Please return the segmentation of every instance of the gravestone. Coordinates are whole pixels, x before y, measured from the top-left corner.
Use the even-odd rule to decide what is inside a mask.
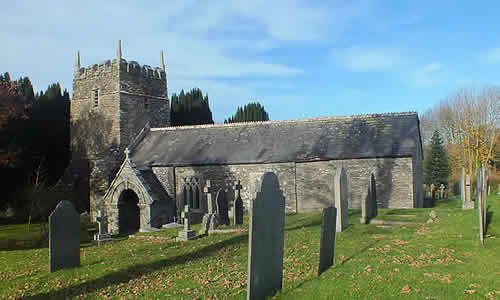
[[[470,178],[469,174],[466,174],[466,179],[465,183],[466,187],[465,191],[466,205],[471,206],[472,206],[471,208],[473,208],[472,198],[471,197],[472,193],[471,192],[471,185]]]
[[[214,201],[213,203],[212,193],[215,192],[215,188],[211,186],[211,184],[210,180],[207,180],[204,188],[203,191],[205,193],[207,201],[207,210],[208,210],[206,214],[204,214],[202,221],[202,228],[199,233],[202,234],[208,234],[208,231],[211,230],[216,229],[218,220],[217,221],[217,216],[214,208],[215,208]]]
[[[241,198],[240,190],[242,189],[242,186],[239,179],[235,184],[234,187],[237,192],[237,194],[233,207],[233,224],[236,225],[242,225],[243,223],[243,217],[244,211],[243,202]]]
[[[217,192],[216,196],[217,212],[219,224],[226,225],[230,225],[230,222],[228,214],[228,204],[225,195],[226,193],[224,189],[220,188]]]
[[[430,188],[431,196],[432,200],[434,200],[434,196],[435,186],[434,184],[431,184]]]
[[[248,275],[247,299],[263,299],[273,295],[282,288],[283,268],[284,232],[285,206],[285,199],[279,185],[278,177],[273,172],[268,172],[263,175],[261,190],[257,193],[256,197],[251,203],[251,210],[249,234]]]
[[[80,224],[79,215],[70,201],[62,200],[56,207],[49,217],[49,248],[50,258],[49,271],[54,272],[60,269],[76,267],[80,265]]]
[[[445,187],[444,184],[441,184],[440,187],[440,199],[444,199],[444,191]]]
[[[338,213],[337,208],[333,207],[323,208],[322,219],[321,233],[320,250],[320,258],[319,262],[318,275],[319,275],[325,271],[331,266],[333,265],[334,259],[334,254],[335,238],[336,230],[335,228],[337,223],[336,221]]]
[[[94,234],[94,241],[98,246],[102,244],[102,243],[111,242],[112,240],[111,235],[107,233],[105,233],[104,224],[107,220],[107,217],[103,216],[102,210],[98,210],[98,216],[96,217],[96,221],[98,224],[98,233]]]
[[[484,178],[483,175],[482,168],[478,168],[477,173],[477,198],[478,220],[478,227],[480,244],[483,245],[484,243],[484,212],[483,207],[484,209],[483,200],[483,182]]]
[[[466,209],[466,205],[465,190],[465,168],[462,168],[460,183],[460,190],[462,206],[463,209]]]
[[[195,231],[191,230],[190,226],[191,222],[191,214],[189,205],[185,205],[183,211],[181,215],[183,219],[184,223],[184,228],[181,232],[180,230],[178,234],[177,240],[181,241],[185,241],[190,240],[196,238],[196,234]]]
[[[334,178],[334,191],[335,205],[337,213],[336,222],[336,232],[343,232],[347,228],[349,224],[348,215],[348,204],[347,181],[346,171],[342,168],[337,168]]]
[[[360,221],[361,224],[368,224],[370,219],[378,215],[378,212],[376,196],[376,183],[374,174],[372,173],[369,180],[368,193],[364,200],[362,199],[361,203],[361,207],[362,213]]]

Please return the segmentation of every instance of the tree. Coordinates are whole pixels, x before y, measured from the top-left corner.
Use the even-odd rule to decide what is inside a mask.
[[[186,94],[183,89],[178,96],[174,93],[171,98],[171,125],[174,126],[191,125],[210,124],[214,123],[209,105],[209,100],[208,95],[203,96],[202,91],[198,88],[194,88]]]
[[[237,107],[236,113],[232,116],[225,120],[224,119],[224,123],[248,122],[257,121],[269,121],[269,114],[265,111],[264,106],[257,102],[252,102],[242,107]]]
[[[428,149],[428,154],[425,158],[424,165],[424,183],[429,185],[433,184],[437,187],[441,184],[448,185],[448,179],[450,172],[448,157],[441,138],[439,131],[435,130],[431,139],[430,149]]]

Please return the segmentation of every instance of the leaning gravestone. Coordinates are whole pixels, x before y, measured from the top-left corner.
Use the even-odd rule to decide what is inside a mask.
[[[62,200],[56,207],[49,217],[49,251],[50,255],[49,259],[50,263],[49,268],[49,272],[54,272],[60,269],[76,267],[80,265],[80,224],[79,215],[70,201]]]
[[[273,172],[268,172],[263,175],[261,190],[257,194],[256,198],[251,202],[251,217],[249,231],[248,278],[248,289],[247,299],[263,299],[273,295],[282,288],[283,266],[284,234],[285,204],[285,199],[279,185],[278,177]]]
[[[348,215],[348,205],[347,182],[347,178],[345,170],[342,168],[337,168],[334,178],[334,191],[335,205],[337,213],[336,222],[336,232],[343,232],[347,228],[349,224]]]
[[[376,186],[375,177],[373,173],[371,173],[369,184],[367,196],[364,200],[361,201],[361,207],[362,213],[360,223],[363,224],[368,224],[370,219],[378,215],[378,212],[376,196]]]
[[[217,213],[219,221],[219,224],[226,225],[230,225],[230,222],[228,214],[228,204],[225,196],[226,192],[225,189],[221,188],[222,189],[219,189],[216,195]]]
[[[337,216],[337,208],[333,207],[323,208],[322,221],[321,233],[320,250],[320,259],[319,263],[318,276],[325,271],[331,266],[333,265],[334,255],[335,236],[336,232],[335,228],[338,223],[336,222]]]

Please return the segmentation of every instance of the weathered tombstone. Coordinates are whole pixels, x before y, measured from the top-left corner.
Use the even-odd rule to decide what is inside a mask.
[[[440,199],[444,199],[444,191],[445,187],[444,184],[441,184],[440,187]]]
[[[217,213],[219,220],[219,224],[228,225],[230,225],[230,222],[228,214],[228,204],[225,196],[226,192],[225,189],[222,188],[217,191],[216,198],[217,209]]]
[[[335,205],[337,213],[336,220],[336,232],[343,232],[347,228],[349,224],[348,215],[348,204],[347,181],[346,171],[342,168],[337,168],[334,178],[334,191]]]
[[[263,175],[261,190],[257,194],[256,198],[251,202],[251,211],[249,233],[248,278],[247,299],[263,299],[274,294],[282,288],[283,266],[284,234],[285,204],[285,199],[279,185],[278,177],[274,173],[268,172]]]
[[[202,234],[208,234],[208,231],[217,227],[217,217],[215,211],[215,207],[213,202],[212,193],[215,192],[215,188],[211,186],[211,184],[210,180],[207,180],[204,188],[203,191],[205,193],[207,201],[207,208],[208,212],[203,216],[202,223],[202,228],[199,233]]]
[[[49,271],[54,272],[60,269],[76,267],[80,265],[80,226],[79,215],[70,201],[62,200],[56,207],[49,217],[49,248],[50,258]]]
[[[98,224],[98,233],[94,234],[94,241],[98,244],[96,245],[101,245],[102,243],[111,242],[112,240],[111,235],[107,233],[105,233],[104,224],[107,220],[107,216],[103,216],[102,210],[98,210],[98,216],[96,217],[96,221]]]
[[[196,234],[195,231],[191,230],[190,226],[191,220],[190,221],[191,215],[190,209],[189,205],[185,205],[184,210],[181,215],[184,221],[184,228],[181,232],[180,230],[178,234],[177,240],[184,241],[190,240],[196,238]]]
[[[336,230],[335,228],[337,223],[336,218],[337,220],[338,209],[334,207],[323,208],[322,219],[321,235],[320,248],[320,258],[318,272],[318,276],[325,271],[331,266],[333,265],[334,259],[334,254],[335,238]]]
[[[243,223],[243,217],[244,211],[243,202],[241,198],[241,194],[240,192],[242,188],[242,186],[240,182],[240,180],[239,180],[235,182],[233,187],[236,192],[236,195],[234,203],[232,207],[232,211],[233,224],[236,225],[242,225]]]
[[[431,197],[433,201],[434,199],[435,185],[433,184],[432,183],[430,187]]]
[[[364,200],[364,202],[362,199],[361,207],[362,213],[361,218],[360,220],[361,224],[368,224],[370,219],[378,215],[377,203],[376,196],[376,186],[375,177],[373,173],[372,173],[370,177],[367,196]]]

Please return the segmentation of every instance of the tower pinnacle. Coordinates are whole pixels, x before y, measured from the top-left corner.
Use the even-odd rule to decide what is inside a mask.
[[[80,68],[80,53],[78,50],[77,53],[75,60],[75,64],[74,69],[75,67],[74,71],[76,75],[79,72]]]
[[[164,55],[163,50],[161,52],[160,62],[160,66],[163,71],[165,71]]]
[[[121,40],[118,40],[117,56],[117,60],[120,61],[122,57],[121,42]]]

